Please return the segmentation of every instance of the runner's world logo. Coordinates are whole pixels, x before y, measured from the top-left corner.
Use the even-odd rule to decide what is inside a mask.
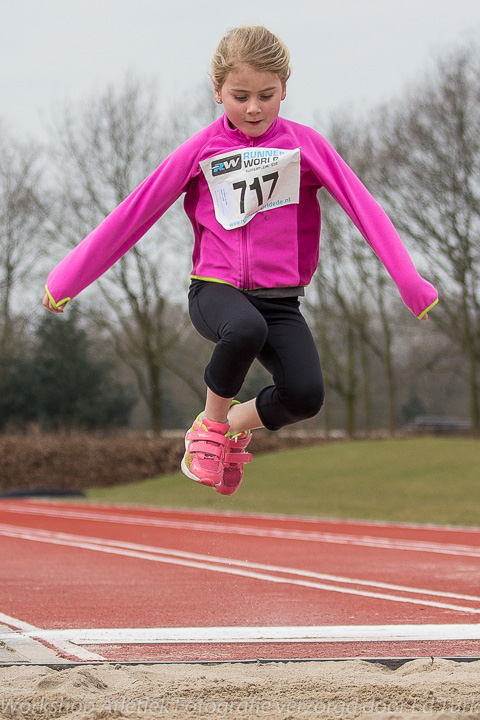
[[[213,178],[214,177],[230,172],[240,169],[242,166],[242,157],[240,153],[235,155],[229,156],[224,158],[218,159],[212,162],[211,167]]]

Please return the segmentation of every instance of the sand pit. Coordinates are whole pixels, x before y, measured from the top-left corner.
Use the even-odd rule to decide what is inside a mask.
[[[100,719],[117,718],[161,718],[179,720],[202,718],[216,719],[261,718],[272,720],[326,720],[358,718],[453,720],[480,717],[480,661],[461,662],[439,659],[417,659],[393,669],[381,664],[356,660],[344,661],[199,665],[180,664],[148,665],[89,665],[58,670],[43,666],[0,666],[0,719],[67,718],[74,720],[82,718]]]

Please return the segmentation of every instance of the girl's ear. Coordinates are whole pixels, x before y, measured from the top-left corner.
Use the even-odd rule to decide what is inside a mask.
[[[286,95],[286,83],[282,83],[282,90],[281,101],[283,101],[285,99]]]
[[[221,88],[214,87],[214,92],[215,100],[218,104],[222,104],[221,92]]]

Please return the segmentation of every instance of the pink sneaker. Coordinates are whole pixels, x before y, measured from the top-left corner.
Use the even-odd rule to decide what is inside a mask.
[[[186,433],[185,444],[186,450],[181,465],[182,472],[192,480],[211,487],[218,487],[222,482],[224,467],[224,461],[229,423],[220,423],[211,421],[203,417],[201,413],[194,422],[191,429]]]
[[[243,468],[244,464],[250,462],[252,458],[252,454],[244,451],[252,439],[252,435],[250,431],[238,434],[234,436],[227,435],[227,444],[224,462],[225,463],[222,483],[215,487],[216,491],[224,495],[231,495],[237,491],[242,481],[244,469]]]

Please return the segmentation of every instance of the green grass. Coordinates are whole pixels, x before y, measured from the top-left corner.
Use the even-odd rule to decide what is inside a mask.
[[[88,498],[102,502],[189,508],[306,515],[323,517],[466,525],[480,526],[480,439],[439,438],[426,438],[340,442],[256,456],[247,468],[244,482],[238,494],[227,498],[189,480],[180,473],[113,488],[93,489],[87,492]]]

